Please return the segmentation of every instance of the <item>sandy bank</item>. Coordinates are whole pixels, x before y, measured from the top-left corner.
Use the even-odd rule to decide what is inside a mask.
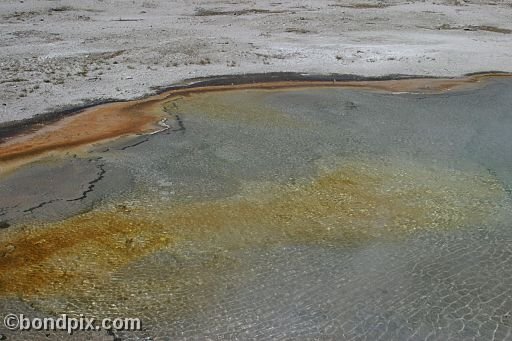
[[[170,85],[190,78],[224,74],[257,73],[283,71],[371,75],[412,74],[431,76],[459,76],[466,73],[491,70],[512,71],[511,1],[457,1],[419,2],[391,1],[385,3],[334,1],[253,1],[236,4],[216,0],[195,2],[154,0],[114,1],[46,1],[26,0],[22,2],[9,0],[0,3],[0,122],[19,120],[100,99],[133,99],[153,92],[152,88]]]

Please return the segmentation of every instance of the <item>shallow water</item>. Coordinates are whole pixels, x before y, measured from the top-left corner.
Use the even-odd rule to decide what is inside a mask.
[[[512,81],[501,78],[480,89],[441,94],[391,94],[343,89],[238,90],[194,94],[162,101],[172,129],[150,136],[142,136],[95,146],[86,154],[61,158],[50,158],[24,167],[0,180],[0,217],[11,226],[0,231],[0,301],[7,311],[27,311],[29,315],[82,314],[92,317],[141,317],[144,331],[115,333],[124,340],[144,337],[178,339],[257,339],[507,340],[512,338],[512,219],[512,139]],[[33,330],[30,334],[5,334],[10,338],[45,338]],[[50,336],[64,338],[66,334],[57,333]]]

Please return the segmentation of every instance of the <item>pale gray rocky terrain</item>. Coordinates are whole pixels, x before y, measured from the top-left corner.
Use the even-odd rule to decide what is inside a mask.
[[[213,75],[284,71],[312,73],[347,73],[374,76],[392,74],[409,74],[443,76],[456,76],[471,72],[495,70],[512,72],[512,1],[403,1],[369,2],[329,0],[307,1],[290,0],[252,1],[186,1],[146,0],[123,1],[107,0],[0,0],[0,122],[24,119],[42,113],[60,109],[64,106],[75,106],[91,100],[136,98],[153,92],[152,87],[170,85],[186,79]]]

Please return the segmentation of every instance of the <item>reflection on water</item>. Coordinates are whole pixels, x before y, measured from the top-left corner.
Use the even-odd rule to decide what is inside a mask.
[[[82,314],[93,317],[141,317],[145,329],[139,333],[117,332],[120,337],[224,338],[259,339],[292,338],[379,339],[506,339],[512,336],[512,307],[511,232],[512,204],[510,197],[512,144],[503,133],[512,127],[510,81],[501,80],[481,89],[445,95],[390,95],[339,89],[251,90],[198,94],[163,101],[162,109],[183,128],[97,147],[77,159],[51,160],[29,166],[3,179],[0,195],[11,193],[21,203],[32,201],[31,210],[3,206],[3,214],[13,226],[0,231],[0,291],[4,305],[23,309],[25,303],[44,314]],[[55,185],[49,201],[39,192],[18,189],[23,175],[75,179]],[[77,202],[83,206],[83,213],[77,214]],[[87,167],[66,166],[83,162]]]

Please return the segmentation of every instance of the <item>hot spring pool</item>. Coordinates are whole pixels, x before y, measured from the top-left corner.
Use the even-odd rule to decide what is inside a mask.
[[[171,129],[156,134],[120,139],[94,146],[82,154],[47,158],[23,167],[0,180],[0,219],[6,223],[0,233],[0,313],[15,312],[34,317],[83,314],[89,317],[136,317],[142,319],[142,332],[115,331],[119,339],[218,339],[457,340],[512,340],[512,80],[498,79],[479,89],[439,94],[386,93],[334,88],[310,88],[267,90],[235,90],[192,94],[161,101]],[[10,339],[68,338],[64,332],[0,332]],[[78,337],[115,336],[105,333],[82,332]]]

